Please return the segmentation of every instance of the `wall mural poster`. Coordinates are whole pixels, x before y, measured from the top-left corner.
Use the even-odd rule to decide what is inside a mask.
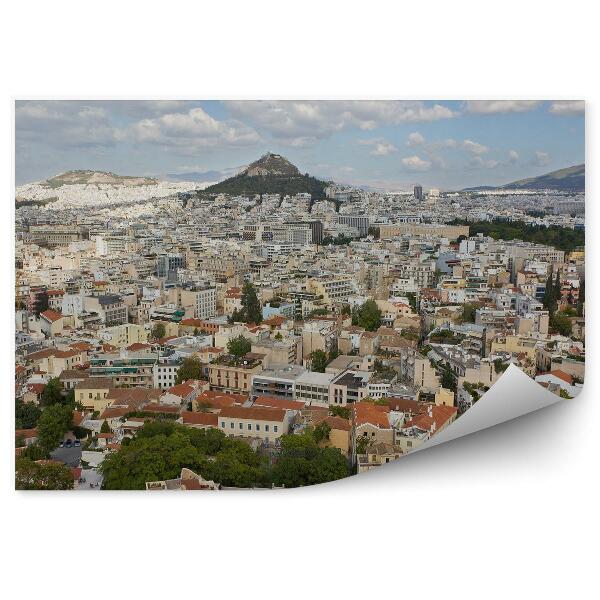
[[[583,100],[357,101],[168,100],[18,100],[15,104],[15,340],[15,487],[20,490],[175,490],[282,489],[324,483],[379,469],[409,454],[578,395],[585,376],[585,122]]]

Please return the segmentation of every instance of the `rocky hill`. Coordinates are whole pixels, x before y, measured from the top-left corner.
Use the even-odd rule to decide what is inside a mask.
[[[66,185],[112,185],[129,187],[136,186],[154,185],[158,184],[158,180],[153,178],[119,175],[109,172],[86,170],[75,170],[62,173],[39,183],[40,185],[52,188],[57,188]]]
[[[236,175],[214,185],[207,187],[205,191],[211,193],[226,193],[232,195],[248,195],[272,193],[276,193],[293,195],[299,193],[310,193],[314,199],[323,198],[327,182],[318,179],[307,174],[301,174],[297,167],[279,154],[267,153]]]

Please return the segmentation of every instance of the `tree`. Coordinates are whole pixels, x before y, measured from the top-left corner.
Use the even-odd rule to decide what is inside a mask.
[[[356,450],[357,454],[364,454],[367,452],[368,448],[371,444],[371,439],[367,436],[363,435],[356,438]]]
[[[324,421],[320,422],[315,428],[313,432],[313,436],[317,444],[319,444],[325,440],[329,440],[329,436],[331,431],[331,426]]]
[[[44,311],[48,310],[49,304],[49,297],[47,291],[44,291],[37,294],[36,299],[33,305],[33,312],[39,317],[40,313],[44,312]]]
[[[560,312],[554,314],[550,320],[550,324],[552,328],[556,330],[559,334],[567,337],[571,335],[572,330],[572,326],[571,319],[564,313]]]
[[[64,490],[73,489],[74,479],[72,472],[68,467],[62,464],[54,463],[45,463],[35,462],[29,458],[20,457],[16,460],[15,481],[15,488],[18,490]]]
[[[549,313],[551,318],[557,308],[557,297],[555,293],[555,288],[554,286],[552,273],[550,272],[546,280],[545,290],[542,301],[544,307]]]
[[[107,420],[104,420],[101,426],[100,432],[103,433],[110,433],[111,431],[110,425],[109,425]]]
[[[247,323],[252,323],[259,324],[262,320],[262,311],[255,287],[252,283],[248,282],[243,284],[241,302],[242,308],[241,312],[242,320]]]
[[[64,398],[62,395],[62,387],[59,378],[52,378],[46,385],[43,390],[41,398],[41,404],[44,406],[50,406],[56,404],[60,404],[64,403]]]
[[[415,292],[408,292],[405,294],[409,302],[411,308],[415,313],[418,312],[417,305],[417,297]]]
[[[15,400],[15,429],[28,429],[33,428],[36,426],[42,411],[39,407],[32,403],[26,403],[21,400]]]
[[[245,337],[241,333],[239,336],[232,338],[228,341],[227,347],[228,353],[238,358],[242,357],[251,351],[251,341]]]
[[[154,339],[161,339],[165,337],[166,333],[166,329],[165,324],[161,322],[157,322],[153,327],[151,333],[151,337]]]
[[[582,317],[584,313],[585,295],[585,281],[582,281],[580,285],[578,298],[577,305],[577,313],[579,317]]]
[[[478,305],[470,303],[464,303],[463,306],[462,312],[460,320],[464,323],[474,323],[476,316],[476,312]]]
[[[312,371],[317,372],[324,373],[326,367],[328,363],[327,356],[324,351],[320,350],[314,350],[309,356]]]
[[[331,405],[329,408],[329,413],[333,416],[337,416],[345,419],[349,419],[351,412],[349,407],[345,406]]]
[[[454,375],[450,369],[444,366],[442,374],[441,381],[442,387],[448,389],[455,391],[457,383]]]
[[[357,309],[357,325],[369,331],[375,331],[381,326],[381,311],[374,300],[369,299]]]
[[[201,379],[202,375],[202,365],[200,361],[197,357],[189,357],[184,360],[177,372],[176,383],[179,384],[190,379]]]
[[[56,448],[66,432],[72,427],[72,407],[59,404],[54,404],[44,409],[38,421],[38,442],[44,451],[49,452]]]

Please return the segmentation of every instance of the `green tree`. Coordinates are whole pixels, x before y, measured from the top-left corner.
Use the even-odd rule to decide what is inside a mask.
[[[314,350],[309,356],[312,371],[317,372],[324,373],[328,363],[327,356],[325,352],[321,350]]]
[[[255,286],[249,282],[243,284],[241,301],[242,309],[241,311],[242,315],[242,320],[247,323],[259,324],[262,320],[262,311],[259,299],[258,298]]]
[[[320,422],[315,428],[313,432],[313,436],[317,445],[324,441],[329,439],[329,437],[331,430],[331,426],[324,421]]]
[[[578,298],[577,305],[577,313],[579,317],[582,317],[584,313],[585,295],[585,281],[582,281],[580,285]]]
[[[409,302],[410,306],[415,313],[418,312],[417,305],[417,296],[415,292],[408,292],[405,294]]]
[[[62,464],[52,463],[37,463],[29,458],[20,457],[16,460],[15,481],[15,488],[18,490],[64,490],[73,489],[74,481],[73,475],[70,469],[66,466]]]
[[[381,311],[374,300],[369,299],[357,309],[356,320],[356,324],[368,331],[376,331],[381,325]]]
[[[333,416],[337,416],[345,419],[349,419],[351,414],[350,408],[347,406],[330,405],[329,410],[329,414]]]
[[[57,447],[66,432],[72,427],[72,407],[59,404],[54,404],[44,409],[38,421],[38,442],[44,451],[49,452]]]
[[[550,321],[551,327],[556,330],[559,334],[567,337],[571,335],[572,331],[572,326],[571,319],[564,312],[554,313]]]
[[[110,433],[111,431],[110,425],[109,425],[107,420],[104,420],[101,426],[100,432],[103,433]]]
[[[165,324],[161,322],[157,322],[153,327],[151,331],[151,337],[154,339],[161,339],[165,337],[166,333],[166,329]]]
[[[15,429],[28,429],[33,428],[36,426],[42,411],[38,406],[33,403],[27,403],[17,399],[15,402]]]
[[[232,338],[228,341],[227,347],[228,353],[238,358],[242,357],[251,351],[251,341],[247,338],[240,334],[239,336]]]
[[[59,378],[51,378],[44,388],[41,397],[41,404],[44,406],[50,406],[54,404],[60,404],[64,403],[65,399],[62,394],[62,387]]]
[[[442,387],[448,389],[455,391],[457,383],[456,379],[454,375],[450,369],[444,366],[442,373],[441,382]]]
[[[200,361],[197,357],[187,357],[183,362],[179,368],[177,373],[176,382],[178,384],[191,379],[195,379],[197,380],[202,378],[202,365]]]

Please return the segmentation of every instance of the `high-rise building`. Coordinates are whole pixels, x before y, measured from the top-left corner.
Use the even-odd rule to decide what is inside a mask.
[[[417,183],[414,187],[414,198],[417,200],[423,200],[423,189],[421,185]]]
[[[346,225],[357,228],[361,237],[368,235],[368,232],[370,224],[370,220],[369,216],[365,215],[339,215],[337,218],[337,222],[340,224]]]

